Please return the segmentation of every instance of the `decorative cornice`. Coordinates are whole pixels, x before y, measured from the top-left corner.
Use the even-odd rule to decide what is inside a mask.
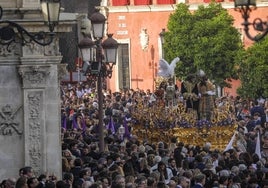
[[[176,8],[177,4],[161,5],[154,4],[152,5],[141,5],[137,6],[133,5],[123,6],[107,6],[109,13],[116,13],[123,12],[121,13],[136,12],[155,12],[174,11]],[[195,3],[191,4],[187,3],[185,4],[189,5],[189,10],[197,10],[199,5],[207,6],[210,4],[208,3],[203,3],[199,2],[201,3]],[[222,2],[222,7],[226,9],[233,9],[234,7],[234,3],[232,2]],[[257,1],[258,5],[257,6],[261,8],[262,7],[267,7],[268,5],[268,1]]]
[[[54,55],[48,56],[44,56],[35,55],[31,56],[21,57],[20,60],[22,65],[37,65],[37,64],[41,66],[43,66],[49,64],[60,64],[61,60],[62,60],[62,56],[52,56]]]
[[[32,65],[19,65],[18,68],[18,73],[21,75],[23,83],[23,88],[42,88],[46,87],[47,76],[50,74],[49,70],[50,66]]]

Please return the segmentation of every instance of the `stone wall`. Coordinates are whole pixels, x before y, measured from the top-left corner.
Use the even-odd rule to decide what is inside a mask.
[[[19,177],[19,169],[25,166],[32,166],[36,174],[47,173],[54,173],[57,177],[61,178],[61,158],[60,119],[60,90],[59,86],[61,77],[65,75],[66,65],[60,64],[62,57],[59,48],[58,35],[56,34],[52,43],[47,46],[42,46],[32,42],[22,46],[21,43],[13,43],[9,46],[4,45],[0,45],[0,137],[1,146],[0,155],[0,180],[10,177]],[[20,23],[28,31],[35,32],[48,30],[40,18],[32,15],[40,13],[39,0],[28,0],[10,1],[0,0],[0,5],[3,4],[4,14],[3,19],[11,21],[15,17],[21,19],[16,19],[16,23]],[[71,31],[73,22],[63,20],[55,31],[63,33]],[[12,18],[7,16],[13,12]],[[13,15],[18,13],[24,16]]]

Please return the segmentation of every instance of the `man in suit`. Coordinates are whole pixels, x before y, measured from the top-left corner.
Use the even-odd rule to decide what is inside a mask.
[[[265,115],[265,111],[263,106],[256,100],[254,103],[254,105],[250,110],[251,116],[255,116],[253,115],[258,113],[260,117],[261,124],[264,125],[266,116]]]
[[[261,124],[262,124],[260,115],[257,111],[256,113],[254,113],[253,117],[248,123],[246,127],[247,127],[249,133],[250,132],[254,131],[255,128],[261,126]]]
[[[203,188],[206,182],[206,176],[202,173],[198,173],[200,174],[197,174],[194,178],[195,183],[193,187],[192,185],[192,188]]]
[[[179,176],[178,179],[178,183],[177,188],[189,188],[190,186],[190,180],[184,176]]]

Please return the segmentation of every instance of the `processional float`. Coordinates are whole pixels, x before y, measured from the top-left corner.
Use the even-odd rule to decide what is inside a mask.
[[[193,112],[187,113],[183,100],[177,100],[173,106],[166,106],[165,102],[161,101],[161,97],[152,104],[144,103],[142,98],[138,99],[138,103],[134,109],[132,115],[133,119],[132,126],[133,133],[142,141],[146,141],[150,143],[157,143],[161,141],[169,143],[175,138],[177,142],[182,142],[187,145],[204,146],[207,142],[211,143],[212,149],[224,150],[234,134],[237,128],[237,124],[233,116],[229,105],[223,106],[214,110],[213,115],[210,121],[206,120],[198,120]],[[180,59],[177,57],[169,64],[165,60],[161,59],[159,63],[159,68],[158,77],[156,81],[156,88],[155,95],[159,95],[163,94],[163,87],[170,79],[174,79],[174,70]]]

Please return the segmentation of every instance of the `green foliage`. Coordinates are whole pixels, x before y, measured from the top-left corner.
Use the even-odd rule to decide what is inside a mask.
[[[268,72],[268,55],[267,51],[268,47],[268,37],[267,37],[260,41],[261,42],[256,43],[245,51],[238,54],[236,61],[239,66],[239,77],[241,81],[241,86],[238,90],[238,94],[244,97],[252,98],[256,98],[260,96],[267,97],[268,97],[268,76],[267,78]]]
[[[220,86],[225,86],[228,84],[224,81],[231,78],[237,78],[234,61],[237,52],[243,48],[239,32],[233,26],[233,19],[223,7],[218,3],[212,3],[207,6],[199,6],[197,10],[193,12],[190,11],[188,6],[184,4],[178,4],[177,8],[173,14],[171,14],[167,25],[168,29],[165,35],[165,42],[164,47],[166,60],[170,61],[175,57],[180,57],[181,61],[177,65],[175,70],[176,76],[182,79],[190,73],[195,73],[200,69],[204,70],[208,77]]]

